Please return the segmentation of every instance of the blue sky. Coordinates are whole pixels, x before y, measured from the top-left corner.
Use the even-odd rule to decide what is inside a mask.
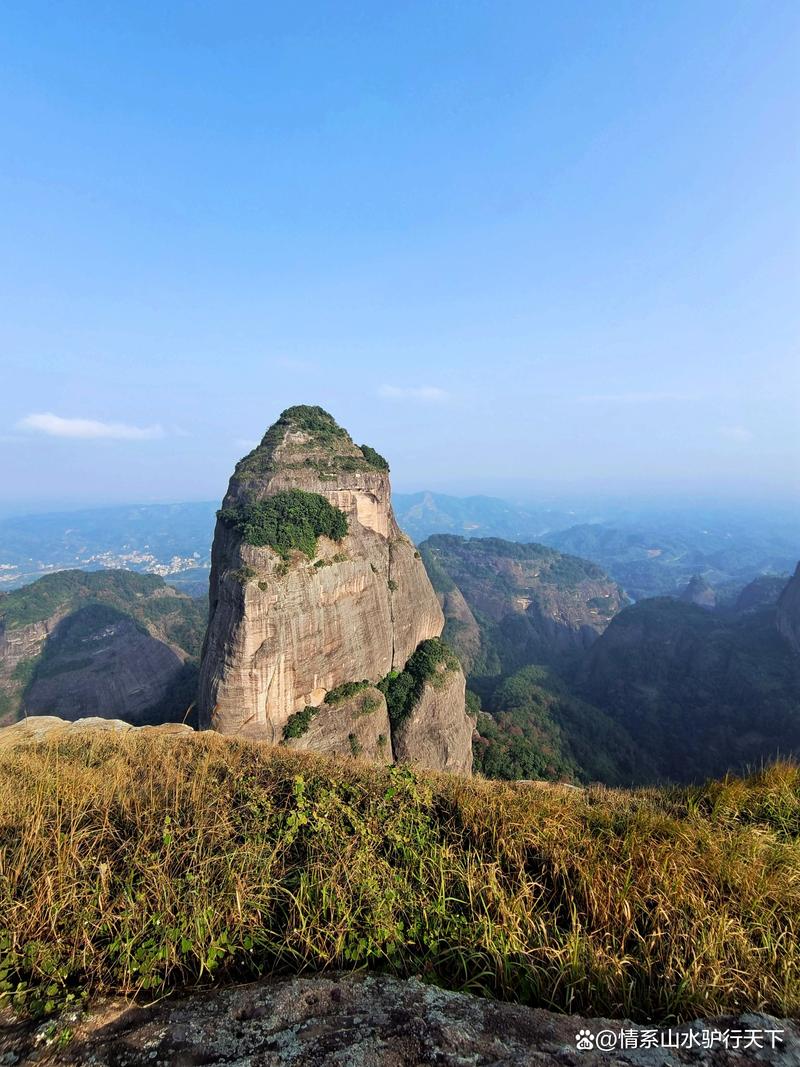
[[[219,498],[234,462],[289,403],[321,403],[353,433],[391,458],[395,488],[547,496],[591,494],[791,499],[800,496],[800,300],[800,6],[795,2],[612,2],[240,3],[117,4],[5,2],[0,53],[3,237],[0,253],[1,505]]]

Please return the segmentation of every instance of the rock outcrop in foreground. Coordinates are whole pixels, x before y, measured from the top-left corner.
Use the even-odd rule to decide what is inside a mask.
[[[196,734],[190,725],[173,722],[152,725],[134,726],[126,721],[97,716],[86,717],[74,720],[67,720],[57,716],[47,715],[36,715],[27,717],[10,726],[0,728],[0,751],[12,749],[20,745],[33,744],[42,741],[54,741],[65,736],[76,737],[98,732],[146,734],[153,733],[189,737]]]
[[[335,976],[260,982],[176,998],[141,1007],[115,1000],[95,1009],[82,1021],[67,1017],[61,1029],[51,1021],[38,1025],[0,1017],[0,1063],[94,1064],[100,1067],[154,1067],[198,1064],[281,1067],[389,1067],[594,1067],[611,1063],[626,1067],[713,1067],[754,1067],[758,1064],[795,1065],[800,1061],[800,1033],[795,1022],[758,1014],[689,1023],[669,1029],[625,1021],[567,1015],[450,992],[408,978]],[[58,1040],[66,1030],[70,1041]]]
[[[459,667],[443,657],[426,679],[409,679],[408,692],[388,691],[392,673],[401,673],[419,646],[439,638],[445,620],[416,548],[398,527],[391,506],[388,465],[372,448],[357,446],[323,409],[303,406],[287,409],[257,447],[236,465],[216,526],[212,554],[209,625],[202,658],[198,706],[201,725],[217,731],[322,751],[351,753],[386,762],[401,759],[427,767],[463,773],[470,771],[472,723],[464,710],[464,679]]]

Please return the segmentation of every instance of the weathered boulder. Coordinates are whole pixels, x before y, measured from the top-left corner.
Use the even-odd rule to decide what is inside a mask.
[[[141,1006],[120,1000],[97,1005],[82,1019],[72,1012],[59,1022],[15,1020],[0,1013],[0,1062],[19,1064],[92,1064],[98,1067],[174,1067],[194,1064],[281,1067],[596,1067],[613,1063],[623,1067],[755,1067],[760,1064],[788,1067],[800,1064],[800,1034],[796,1022],[760,1014],[696,1021],[670,1027],[603,1018],[568,1015],[451,992],[407,978],[334,975],[259,982],[176,997]]]
[[[194,735],[194,730],[188,725],[174,722],[137,727],[122,720],[93,716],[70,720],[51,715],[34,715],[27,717],[12,725],[0,728],[0,750],[14,748],[21,744],[29,744],[44,740],[52,740],[66,735],[75,736],[89,732],[107,732],[126,733],[132,731],[187,736]]]
[[[331,704],[323,702],[316,710],[302,734],[287,741],[289,747],[301,748],[332,755],[352,755],[378,763],[392,763],[391,732],[385,697],[383,693],[369,685],[348,699]]]
[[[432,680],[426,682],[419,701],[395,728],[393,736],[394,755],[397,762],[437,768],[451,773],[470,774],[472,762],[472,737],[474,725],[471,719],[463,713],[465,702],[465,680],[462,670],[444,670]]]
[[[444,617],[421,560],[410,540],[400,531],[392,511],[388,466],[371,448],[357,446],[332,417],[319,408],[297,407],[286,410],[256,448],[236,465],[217,523],[212,552],[209,623],[201,666],[198,706],[201,725],[229,734],[245,734],[280,744],[289,718],[307,706],[320,706],[326,694],[345,683],[365,679],[376,684],[392,670],[401,670],[420,643],[441,634]],[[255,541],[235,519],[253,506],[279,500],[296,491],[307,495],[299,501],[323,498],[347,518],[346,534],[337,538],[321,534],[301,548]],[[375,747],[383,728],[374,732],[340,712],[335,723],[322,713],[296,743],[322,751],[339,750],[343,732],[382,759]],[[330,720],[335,742],[322,740],[324,722]],[[451,716],[468,723],[462,700]]]

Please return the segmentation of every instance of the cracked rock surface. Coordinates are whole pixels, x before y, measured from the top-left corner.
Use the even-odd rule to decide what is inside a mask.
[[[638,1067],[676,1067],[680,1065],[800,1065],[800,1030],[796,1022],[756,1014],[692,1023],[671,1029],[671,1041],[693,1047],[661,1047],[662,1031],[650,1025],[565,1015],[450,992],[415,981],[378,976],[334,976],[271,980],[168,999],[147,1007],[115,1000],[99,1006],[81,1021],[63,1018],[57,1023],[26,1024],[6,1018],[0,1028],[0,1064],[84,1064],[102,1067],[225,1065],[279,1067],[480,1067],[484,1065],[634,1065]],[[780,1031],[777,1047],[746,1048],[702,1048],[702,1032],[711,1030],[733,1033]],[[638,1047],[603,1051],[576,1049],[577,1034],[583,1030],[618,1034],[622,1029]],[[68,1042],[63,1028],[73,1032]]]

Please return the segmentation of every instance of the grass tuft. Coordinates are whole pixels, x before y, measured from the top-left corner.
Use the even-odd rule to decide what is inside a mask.
[[[207,735],[180,738],[135,734],[68,737],[0,753],[0,992],[19,1007],[47,1009],[69,997],[147,990],[151,995],[207,981],[367,966],[399,975],[417,974],[448,987],[572,1011],[664,1021],[753,1009],[794,1016],[800,1008],[800,770],[780,763],[746,780],[730,779],[701,788],[638,791],[572,790],[430,776]]]

